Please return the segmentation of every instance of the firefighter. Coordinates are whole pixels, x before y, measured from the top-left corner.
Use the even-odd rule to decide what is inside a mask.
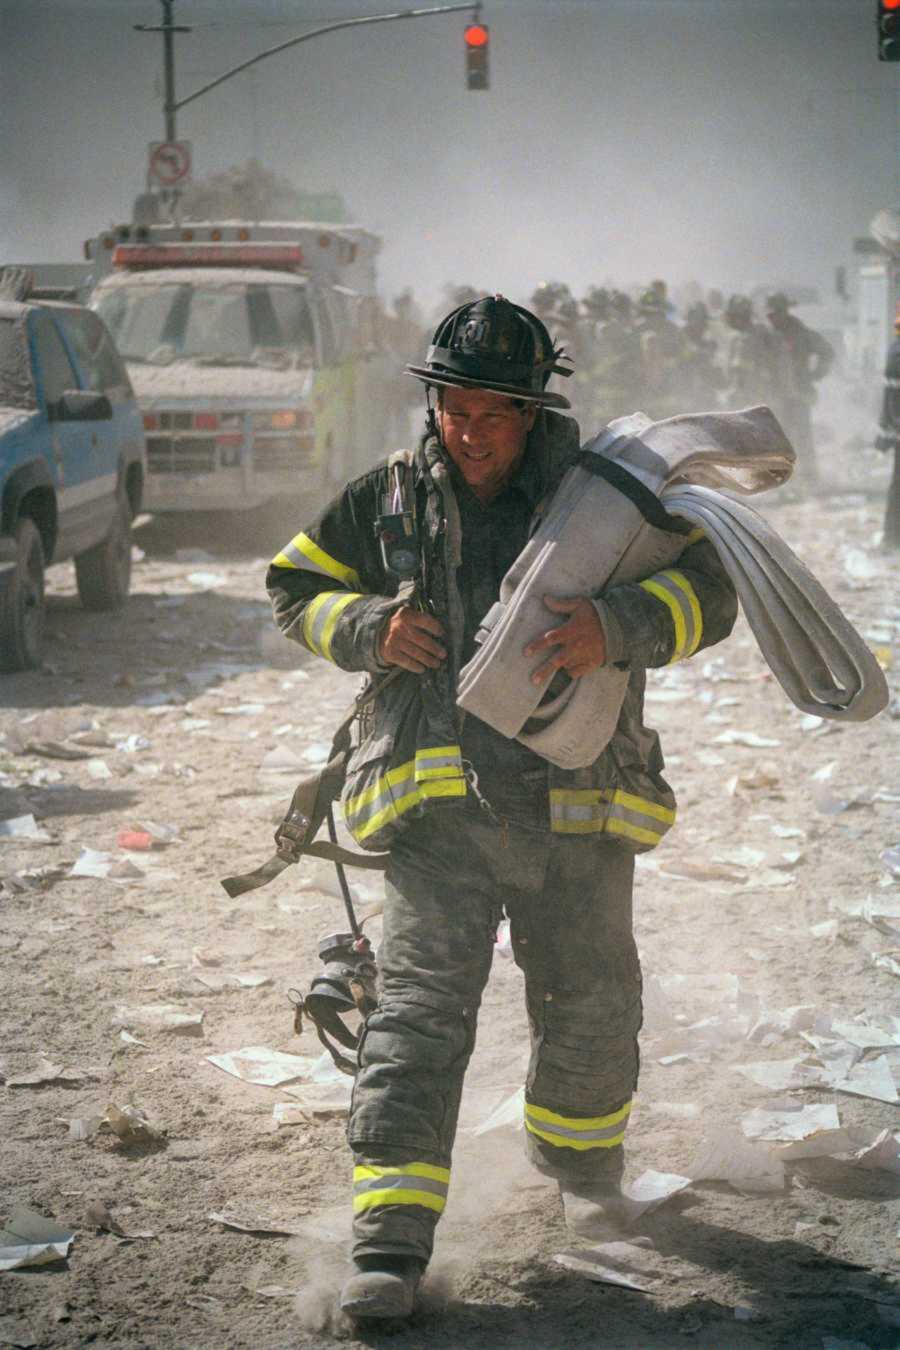
[[[726,378],[725,407],[740,408],[762,403],[781,408],[781,384],[777,362],[774,335],[754,319],[752,302],[748,296],[734,294],[729,297],[724,313],[726,323],[730,331],[725,354],[725,372]]]
[[[701,300],[688,307],[682,332],[682,356],[678,374],[678,393],[684,408],[695,410],[712,410],[719,406],[720,393],[725,383],[725,376],[716,363],[716,343],[708,334],[710,316],[706,304]]]
[[[590,424],[583,429],[589,435],[609,421],[638,410],[643,392],[641,376],[642,364],[641,342],[633,324],[631,298],[625,293],[615,289],[607,298],[604,321],[595,327],[591,366],[584,379],[589,391]]]
[[[876,448],[893,454],[893,470],[888,492],[882,542],[882,549],[887,552],[900,549],[900,308],[894,319],[894,339],[888,351],[884,380],[884,390],[880,423],[880,433],[876,440]]]
[[[611,1213],[621,1196],[625,1135],[637,1074],[642,980],[632,927],[633,855],[656,844],[674,820],[674,796],[663,778],[659,741],[641,718],[646,669],[686,657],[726,636],[736,616],[736,597],[710,543],[687,533],[678,566],[643,582],[615,585],[601,596],[546,597],[547,631],[525,649],[536,684],[554,688],[611,661],[630,672],[629,689],[613,739],[592,767],[563,771],[454,706],[457,671],[473,655],[479,623],[498,598],[500,581],[527,541],[535,517],[579,452],[579,430],[565,397],[547,388],[551,372],[569,374],[540,319],[498,295],[453,310],[438,326],[424,362],[406,368],[427,387],[428,419],[419,448],[404,459],[413,474],[405,489],[415,505],[421,566],[412,592],[388,569],[392,555],[375,531],[381,512],[401,506],[396,457],[357,479],[275,558],[266,577],[277,623],[284,634],[346,670],[368,672],[382,683],[373,709],[358,730],[343,792],[344,820],[361,847],[389,851],[378,1006],[365,1020],[348,1128],[354,1160],[354,1267],[341,1292],[341,1307],[356,1319],[408,1316],[447,1197],[460,1096],[500,918],[509,915],[514,956],[523,971],[532,1043],[524,1106],[526,1155],[539,1171],[556,1180],[571,1224]]]
[[[678,389],[678,370],[684,354],[682,331],[669,316],[670,307],[664,282],[659,278],[641,296],[638,303],[639,319],[637,330],[642,356],[644,395],[642,409],[656,420],[673,415],[683,408]]]
[[[776,359],[781,371],[781,398],[774,406],[796,451],[798,459],[794,477],[811,489],[819,480],[812,429],[811,414],[816,397],[815,385],[827,375],[834,361],[834,349],[825,337],[810,328],[789,312],[792,304],[784,292],[776,292],[768,297],[766,306],[767,316],[776,344]]]

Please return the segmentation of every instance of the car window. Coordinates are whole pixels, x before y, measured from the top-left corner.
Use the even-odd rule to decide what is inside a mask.
[[[123,358],[163,364],[175,360],[192,360],[201,363],[265,364],[273,354],[283,363],[308,363],[315,346],[313,325],[305,287],[225,282],[220,283],[122,286],[99,292],[93,306],[108,327]]]
[[[79,385],[62,341],[52,320],[46,315],[38,313],[34,315],[34,333],[39,372],[46,406],[49,413],[66,390],[78,389]]]
[[[89,311],[77,312],[67,312],[60,315],[61,326],[70,343],[80,367],[87,387],[93,391],[105,393],[129,389],[128,377],[109,335],[101,322]]]
[[[279,332],[281,345],[296,348],[299,352],[313,354],[315,350],[315,339],[312,316],[308,295],[305,289],[297,286],[271,286],[263,288],[269,298]]]
[[[111,289],[101,293],[96,300],[95,307],[111,333],[118,351],[125,360],[146,361],[159,347],[173,341],[173,313],[182,307],[174,304],[188,288],[176,285],[163,285]]]
[[[27,339],[27,329],[22,318],[1,318],[0,323],[0,407],[30,410],[36,408],[36,398]]]

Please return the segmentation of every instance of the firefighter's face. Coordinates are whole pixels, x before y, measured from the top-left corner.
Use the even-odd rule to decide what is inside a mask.
[[[513,399],[489,391],[448,386],[442,389],[437,413],[443,446],[480,502],[488,502],[499,492],[515,471],[524,451],[527,436],[535,422],[536,405],[517,406]]]

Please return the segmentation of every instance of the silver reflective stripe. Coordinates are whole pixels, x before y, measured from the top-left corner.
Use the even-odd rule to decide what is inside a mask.
[[[413,1173],[402,1173],[391,1175],[384,1175],[364,1180],[359,1180],[354,1183],[354,1195],[360,1195],[372,1191],[397,1190],[412,1190],[428,1192],[446,1198],[448,1191],[448,1183]]]
[[[587,1130],[569,1128],[542,1120],[533,1120],[526,1118],[526,1124],[531,1128],[536,1128],[543,1133],[584,1142],[595,1141],[601,1141],[615,1138],[622,1134],[625,1127],[625,1121],[621,1120],[611,1125],[599,1129]]]

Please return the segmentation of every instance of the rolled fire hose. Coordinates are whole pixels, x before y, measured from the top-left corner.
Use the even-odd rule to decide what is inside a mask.
[[[616,583],[641,580],[675,563],[685,547],[685,534],[672,529],[674,515],[703,528],[732,580],[762,654],[789,697],[801,710],[834,719],[866,720],[885,707],[889,697],[884,675],[865,643],[807,568],[757,513],[716,488],[749,495],[787,480],[795,455],[772,411],[758,407],[732,413],[696,414],[653,423],[641,414],[614,421],[583,453],[564,478],[540,526],[502,581],[499,601],[486,616],[479,634],[479,649],[460,673],[457,701],[462,708],[567,770],[592,764],[613,735],[628,684],[628,672],[608,665],[570,682],[552,699],[530,681],[535,659],[522,657],[523,648],[548,628],[544,596],[598,595]]]

